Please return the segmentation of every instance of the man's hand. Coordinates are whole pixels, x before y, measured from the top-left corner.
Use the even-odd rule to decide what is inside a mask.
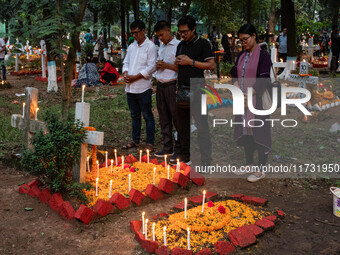
[[[178,65],[183,65],[181,66],[188,65],[192,65],[193,61],[192,59],[185,55],[180,55],[176,57],[176,59],[175,64]]]
[[[137,80],[144,78],[142,74],[138,73],[140,74],[134,75],[126,75],[128,76],[124,77],[124,81],[127,83],[132,83],[136,81]]]
[[[128,74],[128,73],[126,70],[123,74],[124,80],[124,82],[129,83],[127,80]]]
[[[167,63],[162,60],[158,60],[156,63],[156,68],[159,69],[163,70],[167,68],[167,64],[166,66]]]

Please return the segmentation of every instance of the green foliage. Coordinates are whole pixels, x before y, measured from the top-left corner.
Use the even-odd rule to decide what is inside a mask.
[[[85,43],[83,47],[82,48],[81,57],[82,63],[85,63],[86,57],[88,54],[93,53],[94,47],[95,46],[91,43]]]
[[[79,162],[80,154],[80,149],[85,137],[85,130],[79,122],[74,123],[73,121],[69,120],[64,123],[60,120],[55,115],[50,112],[46,112],[44,119],[47,124],[47,133],[45,134],[41,131],[37,132],[32,140],[32,143],[34,147],[34,151],[22,149],[22,166],[34,175],[39,176],[54,192],[63,192],[72,190],[72,169],[76,162]],[[74,194],[78,194],[75,189]]]
[[[228,62],[224,62],[220,64],[220,75],[225,76],[231,75],[230,74],[230,72],[233,66],[233,64],[231,64]]]

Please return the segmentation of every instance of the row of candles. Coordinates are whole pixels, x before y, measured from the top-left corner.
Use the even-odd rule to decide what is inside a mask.
[[[26,103],[23,103],[23,117],[25,117],[25,109]],[[37,120],[37,116],[39,109],[40,108],[36,108],[35,113],[35,120]]]
[[[147,219],[145,219],[145,212],[142,212],[142,232],[145,236],[146,241],[147,239],[147,225],[149,220]],[[190,250],[190,229],[188,226],[187,231],[187,250]],[[164,246],[167,246],[166,230],[166,226],[164,226],[163,229],[163,236]],[[203,193],[202,208],[202,213],[204,212],[204,208],[206,191],[204,189]],[[152,233],[153,241],[155,241],[155,223],[153,223],[152,228]],[[185,198],[185,205],[184,210],[185,208],[185,215],[184,217],[186,220],[187,216],[187,198]]]
[[[97,159],[97,171],[96,186],[95,190],[96,190],[95,196],[98,197],[99,176],[99,162]],[[165,155],[165,165],[167,169],[167,179],[171,178],[170,177],[170,165],[167,165],[166,161],[167,155]],[[153,172],[153,185],[155,185],[156,169],[156,167],[154,167]],[[179,159],[177,159],[176,172],[179,172],[180,170],[180,166]],[[109,194],[109,198],[111,198],[112,186],[112,180],[110,180]],[[87,157],[87,171],[90,172],[90,168],[89,161],[90,157]],[[131,174],[129,174],[129,186],[128,190],[130,193],[131,187]],[[114,150],[115,154],[115,158],[116,166],[118,166],[117,155],[117,151],[116,149]],[[108,167],[107,162],[108,164],[108,153],[106,150],[106,159],[105,164],[106,168]],[[122,171],[124,168],[124,156],[122,156],[122,162],[121,167],[122,165]],[[113,170],[112,168],[113,164],[113,160],[111,158],[111,174]],[[147,150],[148,164],[149,162],[149,150]],[[140,161],[141,163],[142,152],[141,150],[140,153]]]

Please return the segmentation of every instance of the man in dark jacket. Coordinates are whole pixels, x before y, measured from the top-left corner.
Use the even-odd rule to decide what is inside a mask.
[[[338,69],[338,65],[340,50],[340,37],[338,27],[339,26],[335,25],[332,27],[331,42],[332,59],[331,64],[331,71],[337,72],[335,71]]]

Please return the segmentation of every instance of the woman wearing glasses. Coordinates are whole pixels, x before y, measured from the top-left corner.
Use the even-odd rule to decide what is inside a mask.
[[[247,92],[249,87],[252,87],[252,98],[255,109],[259,110],[263,110],[262,103],[262,96],[270,79],[271,58],[268,52],[260,49],[257,43],[257,33],[255,27],[250,24],[245,24],[238,30],[238,36],[243,47],[243,51],[239,55],[235,64],[231,71],[233,79],[233,83],[243,91],[245,99],[245,115],[235,115],[235,122],[245,124],[234,124],[234,138],[238,146],[244,146],[246,163],[247,169],[242,168],[234,174],[239,174],[253,173],[246,179],[250,182],[256,182],[265,177],[265,173],[262,171],[262,167],[266,164],[269,153],[271,149],[271,139],[270,122],[264,120],[269,118],[269,116],[263,116],[255,115],[249,111],[247,104]],[[254,152],[258,150],[258,164],[254,166]]]

